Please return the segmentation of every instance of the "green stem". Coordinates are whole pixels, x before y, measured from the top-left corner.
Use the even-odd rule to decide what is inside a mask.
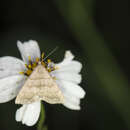
[[[44,126],[45,118],[45,109],[43,103],[41,101],[41,109],[40,118],[37,126],[37,130],[47,130],[47,128],[48,127]]]

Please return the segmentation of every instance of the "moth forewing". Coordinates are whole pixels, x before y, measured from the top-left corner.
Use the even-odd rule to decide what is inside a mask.
[[[51,104],[56,104],[65,102],[64,101],[64,97],[61,91],[54,80],[50,75],[46,69],[45,68],[45,67],[40,64],[35,68],[35,69],[31,75],[30,75],[22,88],[16,98],[15,103],[18,104],[28,104],[33,103],[33,102],[42,100],[47,102]]]

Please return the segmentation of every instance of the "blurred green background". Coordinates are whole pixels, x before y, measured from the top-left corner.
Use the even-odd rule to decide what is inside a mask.
[[[76,57],[76,59],[83,63],[83,68],[82,72],[83,78],[81,85],[86,91],[86,97],[81,101],[82,111],[71,111],[61,105],[52,105],[44,103],[46,111],[46,123],[48,126],[48,130],[130,130],[130,87],[129,89],[130,71],[129,67],[130,65],[129,57],[130,51],[129,41],[130,43],[129,32],[129,21],[130,19],[128,11],[128,0],[52,0],[11,0],[13,1],[5,0],[0,0],[0,56],[4,56],[8,55],[21,58],[16,45],[17,40],[24,41],[32,39],[38,41],[42,51],[43,51],[47,54],[58,45],[59,49],[50,57],[53,61],[58,62],[62,60],[64,55],[65,50],[71,50]],[[15,111],[19,106],[14,104],[14,100],[4,104],[0,104],[0,130],[36,130],[36,125],[32,127],[28,127],[15,121]]]

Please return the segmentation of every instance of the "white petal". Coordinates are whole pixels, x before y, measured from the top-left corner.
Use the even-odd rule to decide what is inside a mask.
[[[82,64],[80,62],[76,61],[69,61],[65,62],[63,61],[62,63],[54,65],[58,68],[60,68],[54,71],[60,71],[61,72],[66,71],[78,73],[80,72],[82,68]]]
[[[80,98],[79,98],[68,93],[66,93],[64,92],[63,94],[66,101],[66,102],[70,102],[72,104],[76,105],[80,105]]]
[[[19,72],[24,71],[26,69],[23,61],[20,60],[14,57],[5,56],[5,57],[0,58],[0,79],[8,76],[11,76],[19,74]]]
[[[16,121],[18,122],[22,121],[22,119],[24,115],[26,108],[27,110],[27,105],[24,105],[18,109],[17,110],[15,116]]]
[[[11,100],[15,97],[16,97],[16,96],[21,88],[25,81],[25,77],[22,75],[15,75],[17,76],[12,76],[1,79],[0,80],[0,103],[2,103],[7,102]]]
[[[20,122],[21,120],[22,124],[24,124],[28,126],[33,126],[38,120],[40,113],[41,106],[40,101],[36,102],[35,102],[31,104],[26,104],[19,108],[16,112],[16,121]]]
[[[63,105],[68,108],[72,110],[80,110],[80,106],[78,105],[72,104],[74,103],[69,102],[69,100],[67,101],[66,99],[65,102]]]
[[[28,64],[28,57],[30,56],[32,61],[35,61],[36,58],[40,58],[40,49],[38,43],[35,41],[31,40],[27,42],[25,42],[22,44],[19,40],[17,43],[18,48],[24,61],[24,62]]]
[[[73,72],[68,71],[66,72],[67,71],[63,72],[58,71],[60,72],[56,71],[52,71],[51,73],[52,77],[56,77],[57,80],[62,80],[69,81],[79,84],[81,81],[81,75]]]
[[[85,91],[82,89],[84,88],[82,88],[78,85],[74,83],[62,80],[56,80],[56,84],[57,83],[59,87],[62,91],[64,94],[64,92],[77,97],[80,98],[84,98],[85,94]]]
[[[63,105],[68,108],[72,110],[80,110],[80,97],[74,94],[72,94],[74,93],[68,90],[64,87],[62,86],[60,81],[58,81],[60,82],[56,81],[64,96],[64,101]]]
[[[82,68],[82,64],[80,62],[76,61],[73,60],[74,56],[70,51],[66,51],[64,60],[60,63],[59,64],[55,64],[55,65],[58,69],[54,71],[53,71],[49,74],[52,74],[50,75],[56,77],[56,82],[58,86],[61,90],[64,96],[64,100],[65,98],[63,105],[70,109],[75,110],[80,110],[80,100],[82,97],[83,99],[85,95],[85,91],[78,85],[81,81],[81,75],[79,74]]]
[[[65,59],[69,60],[73,60],[74,56],[71,52],[71,50],[70,52],[69,50],[65,52]]]
[[[60,81],[58,81],[60,82],[56,81],[63,94],[64,98],[64,102],[63,105],[68,108],[72,110],[80,110],[80,98],[73,94],[67,90],[62,86],[61,85]]]
[[[72,51],[66,51],[65,54],[64,58],[62,62],[57,65],[62,66],[62,64],[65,64],[73,60],[74,56],[71,52]]]
[[[63,61],[57,64],[54,65],[58,68],[60,69],[56,70],[57,71],[62,71],[60,72],[67,71],[77,73],[79,73],[80,72],[82,68],[82,64],[80,62],[73,60],[74,56],[71,52],[72,51],[66,51],[65,53],[65,57]]]

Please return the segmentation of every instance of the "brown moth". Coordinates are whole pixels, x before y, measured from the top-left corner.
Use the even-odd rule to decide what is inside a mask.
[[[44,66],[39,63],[37,67],[36,67],[23,86],[20,91],[16,98],[15,103],[18,104],[28,104],[33,103],[33,102],[42,100],[47,102],[51,104],[63,103],[64,101],[64,97],[61,91],[54,80],[50,75],[49,73]]]

